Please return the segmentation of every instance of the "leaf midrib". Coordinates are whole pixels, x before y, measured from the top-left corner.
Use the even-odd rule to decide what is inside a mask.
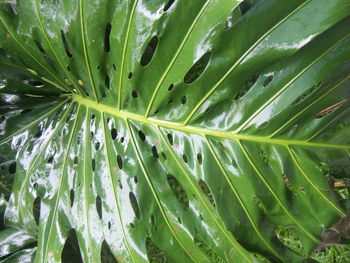
[[[94,109],[100,112],[104,112],[122,119],[128,119],[155,126],[172,129],[179,131],[205,136],[209,136],[235,140],[246,141],[287,146],[300,146],[309,147],[330,148],[343,150],[350,149],[350,145],[346,145],[327,143],[303,140],[280,139],[263,136],[249,135],[225,131],[216,130],[188,125],[151,118],[146,118],[145,116],[122,110],[118,110],[114,107],[99,103],[75,94],[73,94],[71,98],[78,103]]]

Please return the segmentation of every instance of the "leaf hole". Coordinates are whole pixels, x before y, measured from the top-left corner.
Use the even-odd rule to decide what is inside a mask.
[[[74,263],[83,263],[78,240],[77,237],[75,229],[71,229],[68,234],[68,236],[66,241],[62,252],[61,257],[62,262],[72,262],[72,259],[74,259]],[[54,259],[50,259],[49,261],[53,260]],[[50,257],[50,253],[49,251],[49,255]]]
[[[38,49],[42,54],[46,55],[46,53],[40,42],[38,40],[34,40],[35,43]]]
[[[122,191],[123,187],[120,179],[118,179],[118,180],[119,187]]]
[[[181,99],[181,103],[184,104],[186,103],[187,99],[186,95],[185,97],[184,95]]]
[[[101,255],[100,253],[101,259],[101,263],[118,263],[118,262],[115,258],[106,240],[103,240],[101,247]]]
[[[224,262],[207,244],[200,240],[195,237],[194,238],[193,240],[195,244],[210,260],[210,262],[215,262],[219,263]]]
[[[236,7],[229,15],[226,20],[226,22],[224,26],[224,31],[226,31],[233,27],[236,22],[237,22],[240,17],[240,14],[238,14]]]
[[[259,150],[258,153],[259,156],[265,164],[269,164],[269,158],[266,153],[265,151],[261,150]]]
[[[152,146],[152,154],[154,158],[158,159],[159,157],[158,152],[156,146]]]
[[[51,155],[47,161],[47,163],[52,164],[54,160],[54,156],[52,154],[52,157]]]
[[[116,129],[114,127],[111,131],[111,137],[114,141],[116,139],[118,134]]]
[[[154,227],[155,227],[155,219],[154,215],[151,215],[150,220],[151,225]]]
[[[134,176],[134,181],[136,185],[138,182],[138,177],[136,176]]]
[[[203,158],[201,153],[198,153],[197,156],[197,160],[200,165],[202,165],[203,161]]]
[[[21,111],[21,114],[26,114],[32,112],[32,109],[25,109]]]
[[[234,98],[234,100],[238,100],[242,98],[254,85],[255,84],[259,77],[259,76],[260,75],[256,74],[252,76],[251,76],[249,80],[247,81],[243,87],[239,92]]]
[[[159,42],[159,38],[156,36],[154,36],[149,42],[141,58],[141,59],[140,63],[142,67],[146,67],[151,61],[153,57]]]
[[[188,158],[186,154],[182,154],[184,155],[182,156],[185,163],[188,163],[189,159],[188,161]]]
[[[42,131],[40,130],[38,131],[37,132],[33,137],[36,139],[40,138],[42,135]]]
[[[145,240],[146,245],[147,257],[149,262],[155,262],[153,263],[160,262],[169,262],[169,260],[165,253],[162,251],[160,249],[150,238],[146,238],[146,242]]]
[[[123,161],[121,156],[119,155],[117,155],[117,160],[118,166],[121,170],[123,167]]]
[[[110,88],[110,79],[108,75],[106,75],[105,80],[105,86],[107,89],[108,91]]]
[[[15,174],[16,172],[17,163],[16,162],[12,162],[9,166],[8,170],[10,174]]]
[[[241,9],[241,14],[243,15],[247,13],[254,5],[256,1],[243,0],[239,5],[240,11]]]
[[[138,94],[136,90],[133,90],[132,93],[132,97],[136,99],[138,96]]]
[[[172,144],[173,146],[173,137],[169,132],[167,135],[168,140],[171,146]]]
[[[71,207],[72,207],[74,203],[75,193],[73,189],[71,189],[70,192],[70,203]]]
[[[128,76],[128,79],[131,79],[133,75],[131,71]]]
[[[163,11],[165,12],[168,11],[175,1],[176,0],[168,0],[168,1],[164,7]]]
[[[161,153],[164,160],[167,160],[167,157],[165,153],[163,152]]]
[[[40,219],[41,202],[41,199],[39,195],[38,197],[36,197],[33,203],[33,216],[35,221],[37,225],[39,225]]]
[[[188,197],[183,187],[182,186],[173,175],[169,174],[167,176],[167,180],[171,188],[173,193],[180,204],[185,211],[189,211],[189,202]]]
[[[146,137],[144,133],[140,130],[139,130],[138,134],[141,141],[145,141],[146,139]]]
[[[205,113],[207,113],[211,111],[214,107],[213,105],[209,106],[205,111]]]
[[[141,216],[140,213],[138,202],[136,197],[133,192],[129,192],[129,199],[134,212],[136,217],[138,218],[136,219],[140,219]]]
[[[205,182],[201,179],[200,179],[198,183],[202,191],[205,195],[211,204],[215,207],[216,207],[216,205],[212,194],[209,188]]]
[[[233,159],[231,161],[232,166],[237,169],[238,167],[238,166],[237,162]]]
[[[177,217],[177,219],[180,225],[181,223],[182,225],[182,221],[180,217]]]
[[[99,218],[102,219],[102,201],[100,196],[98,194],[96,197],[96,207]]]
[[[293,101],[292,105],[295,105],[303,101],[309,97],[310,97],[311,94],[317,89],[321,86],[322,86],[323,82],[319,82],[318,84],[314,85],[309,89],[306,91],[301,95],[294,101]]]
[[[174,84],[170,84],[169,88],[168,86],[168,91],[171,92],[173,90],[174,86]]]
[[[35,80],[24,80],[23,82],[24,84],[32,86],[36,88],[41,88],[45,86],[45,84],[43,82]]]
[[[105,29],[104,46],[104,51],[105,53],[109,53],[110,51],[110,36],[112,25],[109,23],[108,22]]]
[[[197,80],[202,74],[207,66],[210,60],[211,54],[211,52],[207,52],[189,69],[184,78],[184,83],[186,84],[190,84]]]
[[[97,152],[100,148],[100,144],[101,143],[97,142],[95,144],[95,149]]]
[[[263,129],[267,127],[268,125],[269,127],[269,122],[267,121],[265,122],[264,122],[261,124],[260,124],[258,128],[261,129]]]
[[[280,226],[275,229],[275,234],[279,241],[284,245],[295,252],[301,255],[305,256],[305,250],[303,245],[300,239],[299,238],[290,228]]]
[[[70,50],[67,40],[65,36],[65,34],[63,30],[61,30],[61,36],[62,40],[66,53],[69,58],[72,58],[72,52]]]
[[[92,159],[92,171],[95,171],[96,165],[95,159]]]
[[[271,76],[267,76],[269,77],[264,81],[263,86],[266,87],[272,82],[273,78],[272,74]]]

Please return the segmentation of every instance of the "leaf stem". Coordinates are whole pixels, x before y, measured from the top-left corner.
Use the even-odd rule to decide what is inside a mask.
[[[235,140],[250,141],[262,143],[282,145],[295,145],[309,147],[329,148],[340,149],[350,149],[350,145],[345,145],[303,140],[280,139],[261,136],[247,135],[239,133],[235,133],[230,131],[221,131],[200,127],[180,124],[178,123],[159,120],[152,118],[146,118],[145,116],[125,111],[119,110],[113,107],[107,105],[101,104],[78,95],[72,95],[72,99],[81,104],[91,107],[98,111],[103,112],[125,119],[129,119],[148,124],[176,130],[184,132],[202,135],[211,136],[230,139]]]

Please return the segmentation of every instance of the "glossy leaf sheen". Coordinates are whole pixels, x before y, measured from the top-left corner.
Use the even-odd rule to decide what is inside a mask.
[[[350,61],[350,2],[346,0],[241,1],[209,0],[119,0],[115,1],[99,0],[18,0],[0,2],[0,138],[1,214],[5,214],[0,233],[0,256],[3,262],[117,262],[199,262],[278,262],[303,262],[322,241],[324,233],[348,212],[350,201],[339,198],[333,187],[333,180],[348,180],[350,173],[349,77]],[[299,241],[300,250],[290,248],[281,233],[286,233]]]

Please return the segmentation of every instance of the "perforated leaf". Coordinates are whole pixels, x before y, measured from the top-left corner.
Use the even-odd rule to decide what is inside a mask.
[[[18,0],[0,1],[0,171],[1,209],[0,256],[3,262],[176,262],[301,262],[311,257],[314,249],[345,242],[349,235],[348,227],[350,158],[349,151],[350,2],[346,0],[252,0],[248,1],[230,0]]]

